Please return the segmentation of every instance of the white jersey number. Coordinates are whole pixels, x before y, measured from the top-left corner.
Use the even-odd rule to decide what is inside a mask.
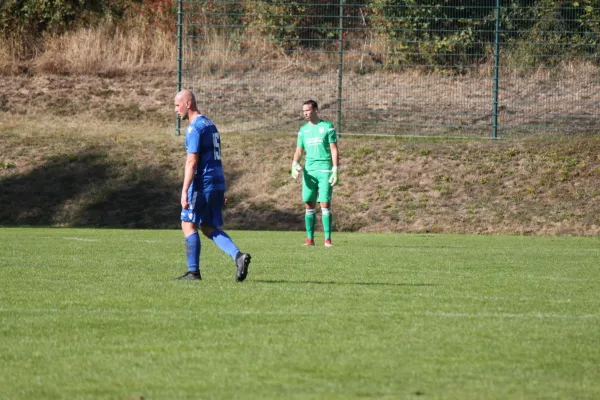
[[[213,135],[214,156],[214,160],[221,160],[220,138],[218,132],[214,132]]]

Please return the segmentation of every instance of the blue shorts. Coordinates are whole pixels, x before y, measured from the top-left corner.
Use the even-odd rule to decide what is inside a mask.
[[[190,222],[201,225],[208,225],[218,227],[223,225],[222,213],[222,209],[224,202],[224,191],[220,190],[207,192],[198,192],[194,190],[194,186],[193,183],[188,191],[188,199],[189,205],[188,209],[182,209],[180,219],[185,222]]]

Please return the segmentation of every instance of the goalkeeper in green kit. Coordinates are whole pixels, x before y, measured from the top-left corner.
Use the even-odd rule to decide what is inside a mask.
[[[291,175],[295,180],[302,170],[303,181],[302,186],[302,199],[306,204],[305,219],[307,238],[304,245],[314,245],[314,230],[316,215],[316,202],[320,202],[325,240],[325,247],[332,247],[331,238],[332,216],[331,207],[332,189],[338,182],[338,175],[339,153],[337,145],[337,134],[331,122],[321,119],[318,114],[318,104],[313,99],[303,102],[303,116],[308,122],[301,127],[298,133],[297,147],[293,157]],[[299,163],[304,150],[306,154],[304,168]]]

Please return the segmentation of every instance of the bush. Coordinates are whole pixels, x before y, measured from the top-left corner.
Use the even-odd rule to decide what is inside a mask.
[[[507,52],[513,63],[530,67],[559,64],[566,59],[594,56],[597,58],[597,50],[600,43],[600,8],[597,8],[597,1],[586,0],[571,2],[567,4],[556,0],[543,0],[535,1],[513,1],[510,6],[503,10],[502,26],[508,32],[503,34],[503,42],[507,43]],[[592,3],[596,4],[596,8],[592,7]]]
[[[245,25],[253,30],[270,37],[287,49],[295,49],[299,47],[310,48],[322,48],[337,42],[339,35],[339,26],[340,0],[315,0],[308,2],[283,2],[279,0],[268,0],[266,1],[245,3]],[[350,28],[354,25],[360,24],[360,20],[356,18],[359,8],[364,6],[365,2],[353,1],[344,8],[344,29]]]
[[[495,0],[385,0],[371,0],[369,11],[373,18],[372,28],[382,34],[388,43],[388,63],[399,65],[426,65],[433,68],[469,64],[484,60],[495,40],[496,4]],[[500,12],[503,50],[513,55],[520,54],[527,57],[526,65],[555,64],[569,57],[589,55],[595,53],[600,42],[600,10],[597,6],[597,0],[587,0],[568,2],[556,0],[503,0]]]
[[[0,26],[5,36],[14,31],[32,37],[41,37],[45,34],[60,34],[73,28],[84,27],[106,21],[119,23],[133,14],[140,14],[146,17],[148,22],[159,28],[174,30],[176,19],[176,0],[136,0],[132,1],[120,0],[55,0],[51,1],[39,0],[5,0],[0,5]]]

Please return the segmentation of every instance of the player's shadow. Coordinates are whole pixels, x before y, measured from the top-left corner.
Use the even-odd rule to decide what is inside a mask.
[[[413,286],[417,287],[426,286],[435,286],[434,284],[420,283],[400,283],[378,282],[356,282],[342,281],[338,282],[334,281],[314,281],[304,280],[300,281],[288,280],[269,280],[253,279],[252,282],[272,284],[305,284],[328,285],[354,285],[377,286]]]

